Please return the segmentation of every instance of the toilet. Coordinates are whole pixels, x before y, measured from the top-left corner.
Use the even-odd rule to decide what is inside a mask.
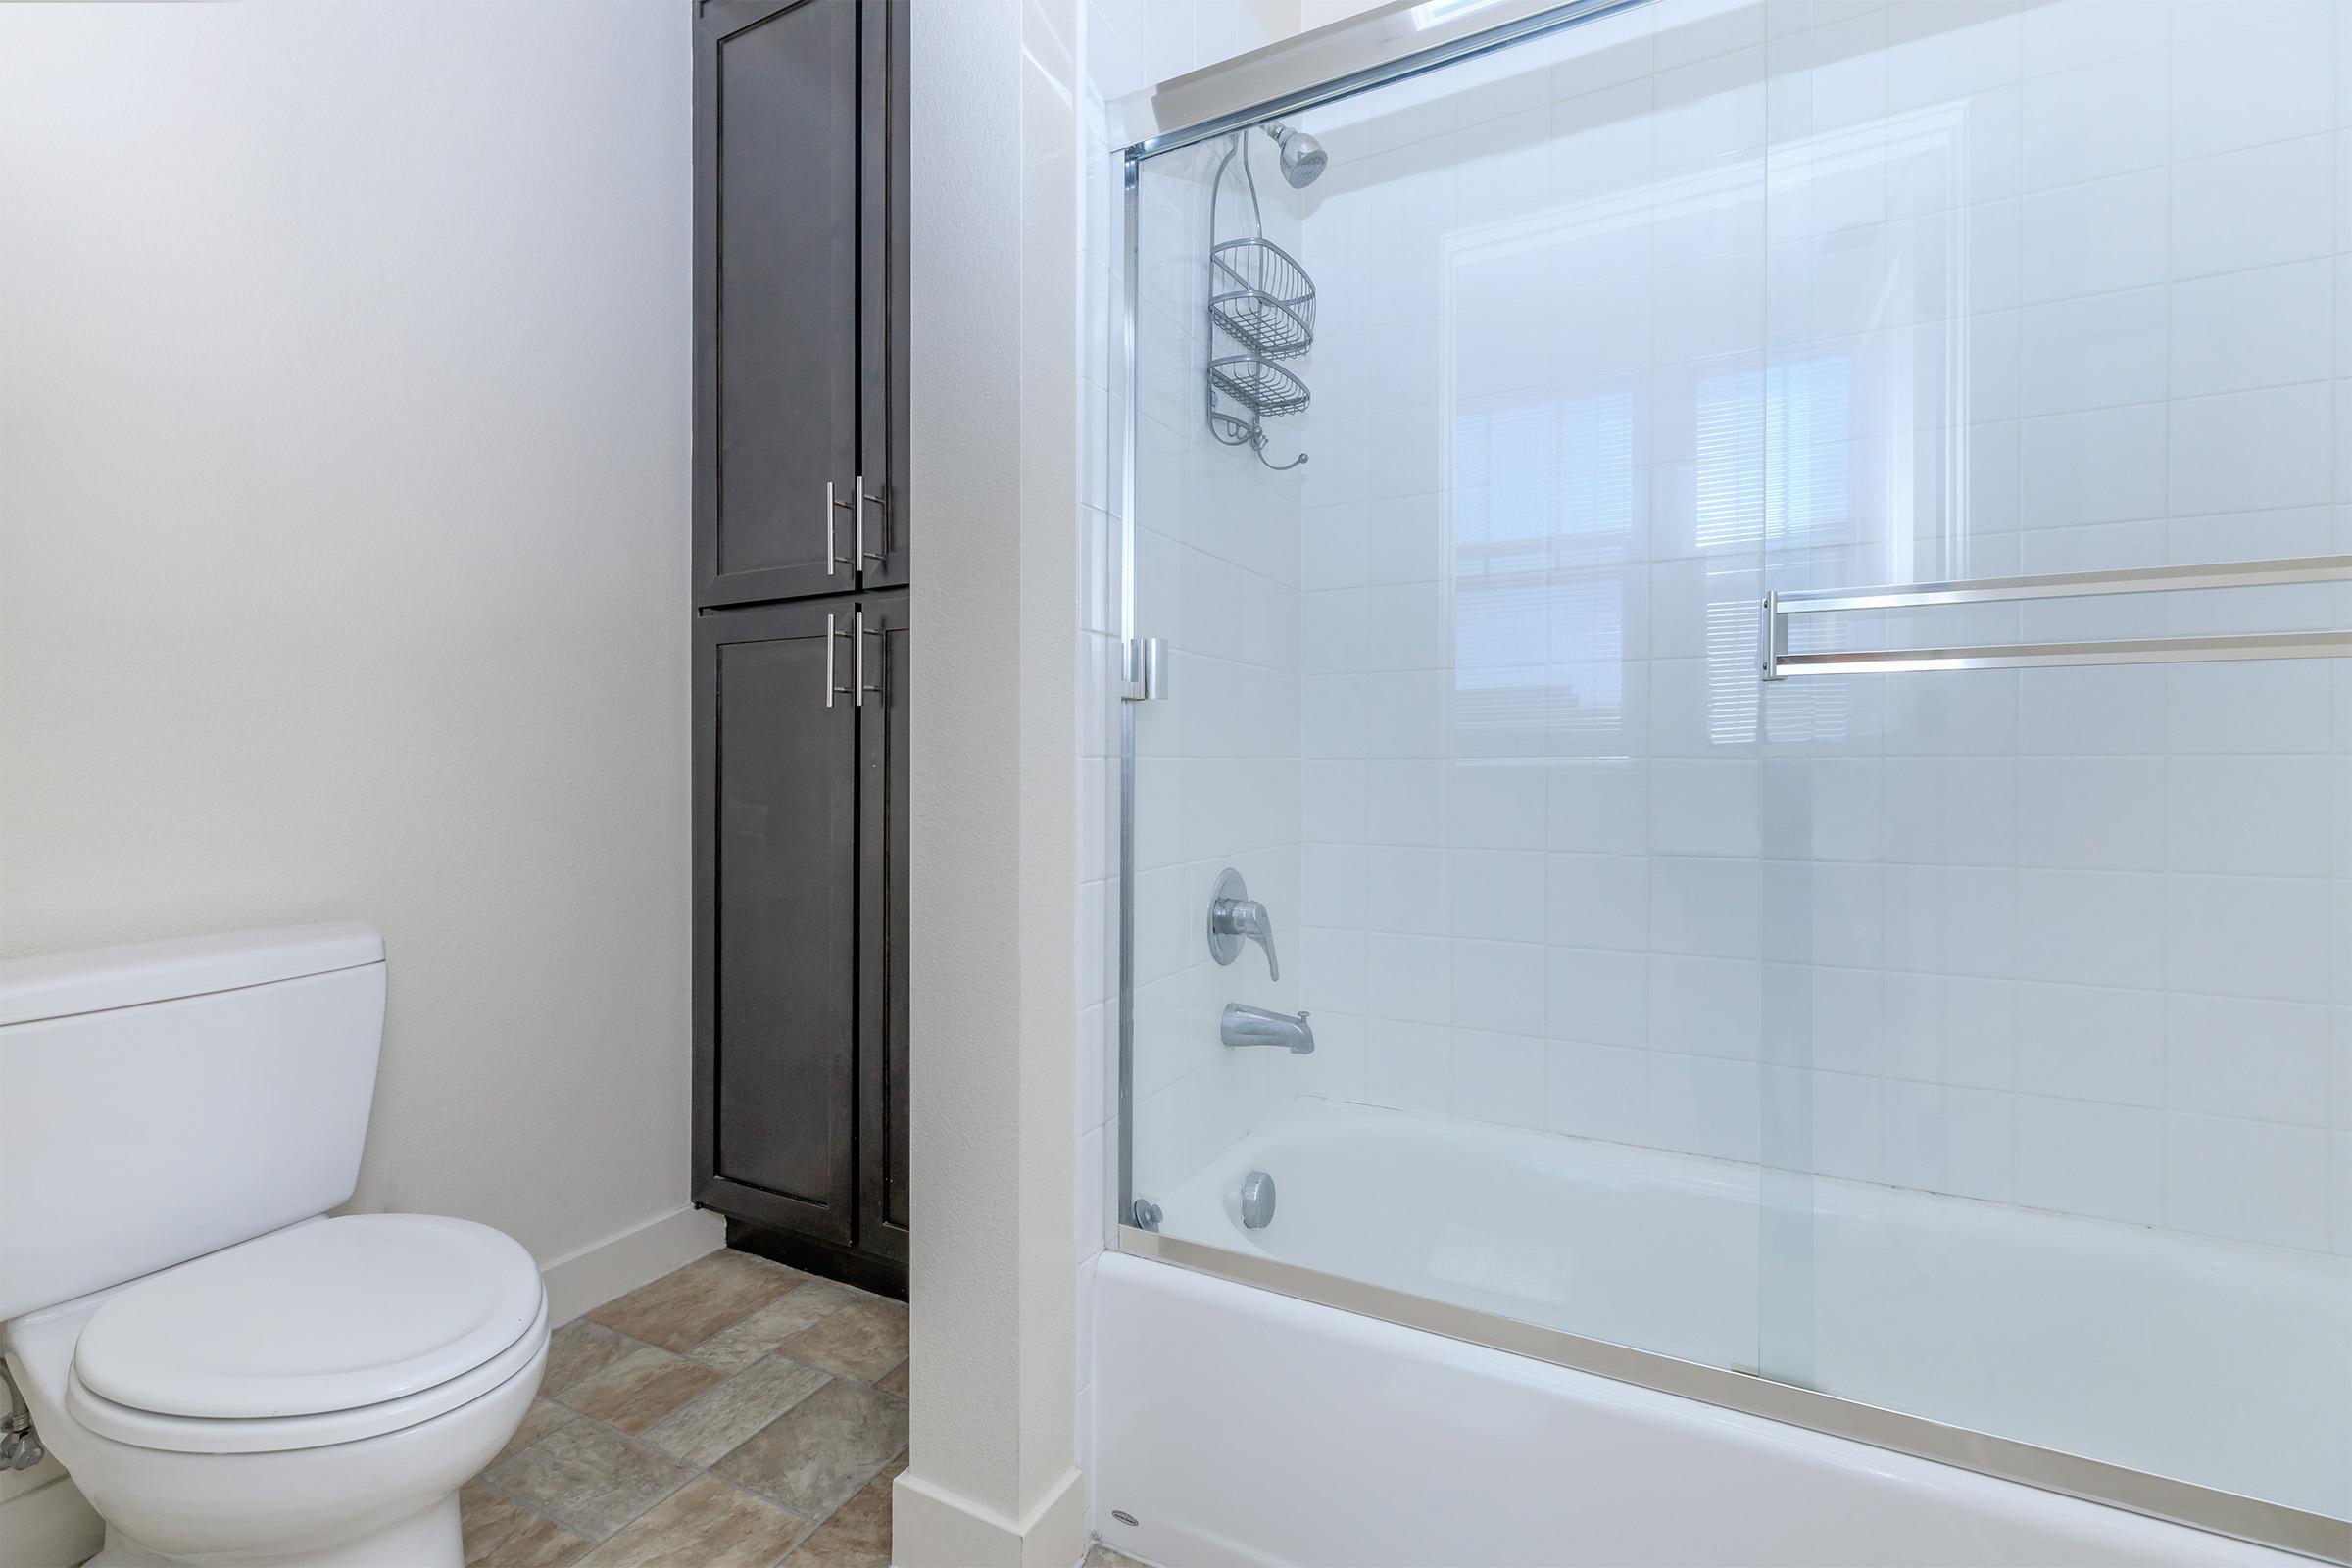
[[[464,1559],[456,1494],[516,1430],[541,1381],[549,1333],[546,1294],[529,1252],[502,1232],[466,1220],[415,1214],[325,1215],[354,1192],[375,1077],[385,996],[384,945],[370,926],[337,923],[181,939],[0,962],[0,1350],[42,1438],[107,1525],[99,1565],[302,1564],[310,1568],[456,1568]]]

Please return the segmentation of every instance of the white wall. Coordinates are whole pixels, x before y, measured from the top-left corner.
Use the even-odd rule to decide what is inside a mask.
[[[356,916],[385,931],[392,979],[382,1066],[355,1208],[452,1212],[506,1228],[547,1263],[680,1209],[687,1200],[688,962],[689,30],[683,8],[655,4],[6,8],[0,20],[0,952],[15,955],[248,925]]]
[[[1084,1549],[1084,1497],[1075,1446],[1077,1345],[1073,1276],[1073,1053],[1079,990],[1076,711],[1080,538],[1071,516],[1083,435],[1077,390],[1080,162],[1073,78],[1079,41],[1073,0],[1014,7],[992,0],[936,0],[917,9],[911,35],[912,486],[925,500],[922,564],[913,589],[918,635],[912,772],[914,1232],[910,1263],[913,1345],[909,1465],[894,1485],[893,1555],[900,1564],[1071,1563]]]

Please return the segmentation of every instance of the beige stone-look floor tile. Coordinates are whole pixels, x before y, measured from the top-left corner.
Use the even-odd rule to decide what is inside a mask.
[[[904,1459],[892,1462],[804,1542],[787,1560],[791,1568],[890,1568],[892,1540],[892,1483],[905,1466]]]
[[[903,1304],[876,1298],[843,1306],[779,1348],[782,1354],[868,1384],[886,1375],[907,1357],[908,1342],[907,1310]]]
[[[1083,1560],[1082,1568],[1149,1568],[1145,1563],[1118,1552],[1104,1544],[1099,1542],[1094,1544]]]
[[[615,1534],[583,1560],[583,1568],[764,1568],[778,1559],[807,1531],[808,1522],[711,1477],[702,1475]]]
[[[644,1431],[722,1381],[722,1373],[649,1346],[573,1384],[561,1396],[564,1405],[634,1434]]]
[[[863,1293],[832,1281],[809,1280],[690,1349],[689,1358],[729,1373],[742,1369],[844,1305],[870,1298]]]
[[[493,1467],[483,1476],[493,1487],[592,1541],[601,1542],[693,1477],[693,1472],[644,1445],[593,1419],[577,1418]]]
[[[484,1470],[537,1441],[575,1417],[575,1412],[549,1398],[543,1396],[535,1399],[525,1413],[515,1432]]]
[[[474,1482],[461,1490],[460,1504],[466,1568],[556,1568],[572,1562],[589,1549],[592,1543]]]
[[[581,1320],[565,1325],[551,1336],[548,1357],[540,1391],[542,1396],[554,1397],[577,1381],[643,1348],[645,1344],[597,1323]]]
[[[820,1521],[856,1494],[881,1468],[904,1449],[906,1438],[906,1405],[858,1383],[836,1379],[790,1409],[711,1468],[713,1473],[767,1496],[791,1511]]]
[[[723,1250],[709,1255],[596,1309],[588,1315],[599,1324],[673,1351],[685,1351],[802,1284],[808,1277],[795,1270],[739,1252]]]
[[[769,1355],[723,1382],[645,1433],[645,1440],[670,1456],[697,1468],[709,1468],[778,1416],[830,1381],[825,1371]]]
[[[897,1368],[875,1383],[875,1387],[902,1397],[910,1397],[910,1360],[901,1362]]]

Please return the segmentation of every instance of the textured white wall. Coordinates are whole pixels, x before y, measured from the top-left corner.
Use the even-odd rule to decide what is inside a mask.
[[[447,1211],[504,1227],[546,1262],[678,1208],[687,1200],[688,986],[687,666],[690,57],[683,8],[652,5],[367,6],[9,8],[0,15],[0,953],[14,955],[253,924],[356,916],[385,931],[392,982],[383,1064],[356,1207]]]

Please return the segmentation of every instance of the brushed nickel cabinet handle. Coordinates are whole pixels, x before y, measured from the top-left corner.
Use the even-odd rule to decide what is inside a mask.
[[[867,494],[861,472],[856,477],[854,511],[856,520],[854,538],[855,569],[862,571],[865,562],[882,563],[886,557],[881,553],[867,551],[865,547],[865,509],[869,502],[887,512],[888,504],[884,496]]]

